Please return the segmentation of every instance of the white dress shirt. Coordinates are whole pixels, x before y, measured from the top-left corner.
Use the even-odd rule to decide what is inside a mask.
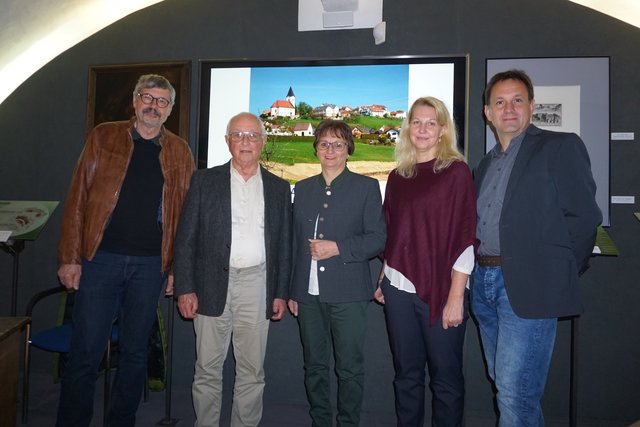
[[[234,268],[244,268],[259,265],[266,262],[266,256],[264,226],[265,213],[264,208],[264,194],[261,173],[259,166],[256,173],[246,181],[233,166],[232,161],[230,170],[231,178],[231,208],[232,226],[231,231],[230,266]]]

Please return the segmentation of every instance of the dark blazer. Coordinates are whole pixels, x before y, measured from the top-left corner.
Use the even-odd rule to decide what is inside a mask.
[[[597,227],[603,218],[595,200],[596,186],[591,173],[589,156],[581,139],[575,134],[544,131],[532,125],[528,129],[517,156],[508,182],[500,219],[499,234],[502,268],[508,297],[515,313],[522,318],[549,318],[580,314],[582,310],[578,277],[588,266],[588,260],[593,250]],[[490,160],[490,153],[481,161],[474,175],[478,194]]]
[[[231,217],[230,162],[223,165],[204,170],[199,170],[194,173],[180,219],[175,244],[174,267],[175,283],[174,292],[176,296],[193,292],[197,294],[199,305],[198,314],[216,317],[221,315],[224,309],[228,287],[231,240]],[[291,264],[291,189],[288,183],[261,167],[264,194],[265,212],[265,236],[267,279],[266,317],[270,318],[273,313],[273,298],[288,299],[288,287]]]
[[[316,219],[319,215],[316,238],[336,241],[341,254],[318,262],[319,297],[322,302],[337,303],[372,300],[374,288],[368,261],[377,256],[384,248],[386,237],[386,225],[384,219],[379,184],[376,180],[346,170],[332,182],[330,194],[325,190],[324,181],[320,176],[311,177],[297,183],[294,190],[293,253],[292,278],[290,290],[290,298],[299,302],[304,302],[308,295],[311,256],[309,251],[308,240],[314,238]]]

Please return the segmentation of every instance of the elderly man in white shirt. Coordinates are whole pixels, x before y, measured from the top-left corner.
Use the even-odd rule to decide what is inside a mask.
[[[266,141],[266,132],[259,118],[249,113],[240,113],[230,120],[225,138],[233,159],[228,164],[195,172],[184,206],[176,238],[175,267],[175,292],[181,316],[194,320],[197,356],[192,392],[198,427],[218,426],[221,412],[223,363],[232,340],[236,369],[231,426],[257,426],[261,418],[264,383],[263,365],[266,348],[269,320],[280,320],[285,313],[291,260],[291,197],[290,184],[259,166],[259,158]]]

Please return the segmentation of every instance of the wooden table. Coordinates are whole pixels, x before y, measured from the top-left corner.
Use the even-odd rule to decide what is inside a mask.
[[[17,407],[17,391],[19,368],[19,361],[20,351],[24,341],[22,337],[22,332],[31,319],[27,317],[0,317],[0,385],[0,415],[0,427],[15,427],[16,423]]]

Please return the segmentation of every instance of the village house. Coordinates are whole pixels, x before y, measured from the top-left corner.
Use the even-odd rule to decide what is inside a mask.
[[[313,136],[314,129],[311,123],[297,123],[294,128],[293,130],[293,134],[299,136]]]
[[[339,117],[339,108],[334,104],[322,104],[319,106],[314,108],[312,114],[314,117],[335,118]]]
[[[406,111],[401,110],[397,110],[390,113],[390,117],[404,120],[405,118],[406,120],[407,115]]]

